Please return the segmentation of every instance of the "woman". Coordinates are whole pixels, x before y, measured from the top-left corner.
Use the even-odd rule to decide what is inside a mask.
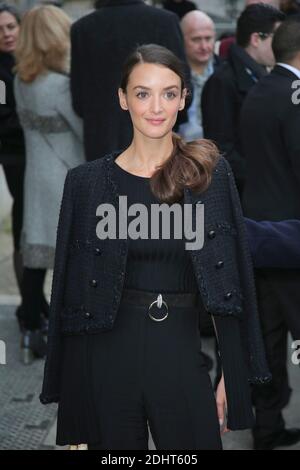
[[[140,46],[127,60],[118,94],[123,111],[130,113],[134,129],[134,137],[129,147],[71,171],[67,175],[58,231],[47,357],[41,403],[59,402],[57,444],[88,444],[89,449],[148,449],[148,422],[157,449],[221,449],[220,429],[226,431],[225,413],[228,408],[228,428],[241,429],[253,426],[253,419],[248,380],[262,382],[269,379],[257,317],[254,287],[242,215],[230,168],[211,142],[204,140],[187,144],[172,132],[178,111],[183,110],[187,92],[181,63],[169,50],[157,45]],[[199,311],[202,307],[211,312],[216,327],[224,373],[217,388],[216,401],[202,354],[199,327]],[[154,214],[169,208],[182,215],[161,228]],[[205,207],[205,223],[200,219]]]
[[[23,132],[18,119],[16,111],[16,105],[13,90],[13,86],[14,74],[13,69],[15,65],[14,54],[17,43],[20,27],[20,16],[17,10],[12,6],[5,3],[0,3],[0,80],[5,83],[6,94],[5,103],[0,103],[0,162],[3,166],[4,173],[9,191],[13,199],[12,214],[12,229],[14,250],[13,255],[14,269],[19,289],[21,290],[23,271],[22,257],[20,250],[20,238],[22,225],[23,209],[23,188],[25,161],[25,149]],[[16,316],[20,317],[22,308],[18,307]]]
[[[16,70],[15,93],[18,115],[24,131],[26,147],[26,165],[24,189],[24,217],[22,231],[22,249],[24,262],[23,299],[24,331],[22,339],[22,356],[25,364],[31,363],[35,357],[45,357],[46,344],[42,334],[40,316],[42,305],[44,281],[47,269],[53,268],[56,231],[58,221],[60,201],[63,189],[63,184],[67,171],[83,161],[82,132],[82,124],[72,110],[68,78],[70,42],[70,18],[60,9],[53,6],[39,6],[27,12],[22,22],[16,54]]]

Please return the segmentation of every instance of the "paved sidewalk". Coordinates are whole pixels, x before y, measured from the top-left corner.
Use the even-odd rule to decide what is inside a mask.
[[[29,366],[23,366],[20,361],[19,352],[20,335],[15,317],[15,308],[19,301],[18,293],[12,269],[11,258],[12,248],[8,221],[0,230],[0,339],[6,343],[6,365],[0,365],[0,449],[55,449],[56,419],[56,405],[42,406],[38,399],[41,388],[44,361],[37,361]],[[286,412],[288,427],[300,427],[300,379],[299,368],[295,366],[290,366],[291,381],[294,389],[293,398]],[[251,449],[251,436],[249,431],[229,433],[223,439],[225,449],[240,450]],[[213,344],[208,340],[205,344],[205,350],[211,354],[213,350]],[[47,293],[50,294],[51,274],[47,279]],[[153,450],[154,446],[150,437],[149,449]],[[300,451],[300,443],[293,448]]]

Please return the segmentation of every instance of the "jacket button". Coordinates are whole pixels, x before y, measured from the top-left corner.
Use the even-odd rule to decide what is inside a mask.
[[[229,292],[224,295],[225,300],[230,300],[231,299],[233,294],[231,293],[233,292]]]
[[[96,256],[100,256],[101,254],[101,249],[99,248],[95,248],[95,254]]]
[[[209,239],[214,239],[216,236],[216,232],[213,230],[212,230],[208,232],[208,235]]]
[[[88,319],[92,318],[92,316],[90,312],[85,312],[85,318]]]
[[[222,261],[218,261],[216,265],[214,266],[218,269],[223,268],[224,264],[224,262]]]
[[[90,282],[90,286],[96,288],[98,285],[98,281],[94,279],[95,280],[91,280]]]

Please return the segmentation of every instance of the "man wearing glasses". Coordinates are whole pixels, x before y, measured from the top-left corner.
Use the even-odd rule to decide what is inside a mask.
[[[255,4],[247,7],[239,17],[237,26],[236,43],[231,45],[227,61],[209,78],[205,85],[202,96],[202,109],[204,137],[215,141],[230,163],[232,167],[240,194],[242,194],[245,178],[244,161],[242,157],[238,137],[239,116],[242,104],[252,86],[264,75],[268,73],[268,68],[274,66],[275,61],[271,46],[273,33],[286,16],[273,6],[262,4]]]

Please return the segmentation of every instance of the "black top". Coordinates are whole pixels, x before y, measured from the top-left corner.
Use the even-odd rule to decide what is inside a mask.
[[[121,168],[116,162],[115,164],[115,174],[119,189],[119,196],[127,196],[127,203],[128,209],[132,204],[141,203],[147,208],[148,216],[148,227],[143,227],[148,238],[144,239],[140,238],[135,240],[129,237],[128,254],[124,288],[133,289],[166,292],[197,292],[198,290],[191,259],[189,253],[185,248],[185,244],[184,231],[182,223],[175,225],[174,217],[170,216],[170,237],[163,239],[162,224],[159,225],[159,239],[151,239],[151,208],[153,204],[162,204],[153,194],[150,187],[150,178],[134,175]],[[174,230],[182,230],[182,239],[174,239]],[[128,216],[128,225],[130,228],[130,222],[138,216],[139,212],[134,216]],[[183,199],[178,203],[183,209]],[[136,230],[139,231],[143,228],[138,226]]]

